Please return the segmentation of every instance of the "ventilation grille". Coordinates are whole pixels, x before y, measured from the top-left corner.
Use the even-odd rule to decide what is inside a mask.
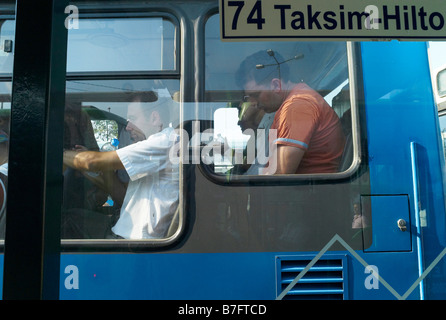
[[[338,300],[347,299],[347,291],[348,291],[346,266],[347,258],[345,255],[321,257],[286,294],[282,300],[315,299],[334,299]],[[295,256],[283,256],[277,258],[278,281],[277,282],[278,295],[280,295],[289,285],[307,266],[313,260],[307,256],[303,257]]]

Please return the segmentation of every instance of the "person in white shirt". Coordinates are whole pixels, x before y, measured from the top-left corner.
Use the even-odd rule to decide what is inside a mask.
[[[167,126],[168,122],[168,113],[162,105],[158,107],[149,107],[140,100],[136,100],[128,105],[128,124],[126,128],[135,143],[117,150],[104,152],[77,150],[64,150],[64,165],[83,171],[101,172],[103,187],[108,188],[113,199],[117,202],[122,204],[119,219],[113,227],[110,238],[141,239],[157,239],[165,237],[178,204],[179,194],[179,167],[171,162],[169,158],[169,151],[179,139],[173,128]],[[129,183],[127,187],[115,177],[114,171],[125,168],[130,178]],[[110,177],[113,177],[113,189],[110,183]]]

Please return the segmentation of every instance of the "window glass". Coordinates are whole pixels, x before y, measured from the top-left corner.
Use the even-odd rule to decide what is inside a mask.
[[[439,72],[437,78],[438,91],[438,95],[441,97],[445,95],[446,95],[446,70],[443,70]]]
[[[13,65],[13,52],[14,46],[15,24],[15,20],[2,20],[0,23],[0,73],[12,73]]]
[[[347,44],[343,42],[221,42],[219,34],[219,16],[212,16],[206,24],[205,60],[205,102],[212,102],[212,106],[204,117],[213,120],[214,135],[212,141],[213,146],[220,143],[222,152],[216,152],[216,148],[212,148],[213,162],[209,167],[213,173],[229,176],[240,175],[289,174],[324,174],[344,171],[351,165],[351,156],[344,152],[351,143],[351,129],[350,100],[347,57]]]
[[[64,130],[64,185],[62,237],[66,239],[95,239],[122,238],[130,239],[165,238],[177,230],[169,230],[173,217],[178,207],[179,195],[179,166],[170,161],[169,154],[177,139],[175,129],[178,125],[178,103],[171,97],[180,90],[178,80],[149,80],[71,81],[67,82],[67,88]],[[93,151],[92,156],[100,161],[99,152],[117,151],[122,168],[115,168],[104,162],[97,168],[87,169],[75,166],[66,158],[71,152],[75,156],[82,156],[87,151]],[[135,225],[129,227],[129,221],[136,219]],[[154,215],[149,219],[149,213]]]
[[[161,18],[128,18],[122,19],[103,18],[99,19],[79,19],[79,29],[69,29],[67,68],[67,72],[95,71],[99,72],[122,71],[144,71],[175,70],[175,28],[172,22]]]
[[[9,147],[10,123],[11,94],[12,90],[12,85],[10,81],[0,82],[0,239],[3,240],[5,236],[6,210],[6,193],[8,181],[8,169]],[[13,54],[15,34],[15,20],[0,20],[0,74],[12,74],[14,56]]]
[[[8,181],[8,170],[9,148],[10,126],[10,108],[11,86],[11,82],[0,82],[0,239],[3,240],[5,236],[6,210],[6,193]]]
[[[446,159],[446,117],[444,114],[439,117],[440,126],[441,138],[444,154]]]
[[[179,114],[180,83],[176,74],[162,72],[175,70],[175,49],[176,29],[172,22],[159,18],[124,18],[120,19],[84,19],[79,22],[79,29],[69,29],[67,72],[79,72],[67,82],[64,127],[64,181],[62,219],[62,239],[90,239],[164,240],[172,237],[179,227],[179,164],[171,154],[177,153]],[[82,79],[82,72],[108,72],[107,80],[90,73],[87,79]],[[136,71],[157,71],[155,75],[133,77]]]

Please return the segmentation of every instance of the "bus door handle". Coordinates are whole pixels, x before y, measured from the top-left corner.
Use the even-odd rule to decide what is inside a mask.
[[[398,228],[403,232],[405,232],[407,229],[407,224],[405,220],[403,219],[399,219],[397,222]]]
[[[419,276],[421,276],[424,270],[423,257],[423,248],[421,238],[422,233],[420,219],[420,207],[421,199],[419,183],[419,174],[418,169],[419,165],[418,160],[418,150],[419,146],[416,142],[412,141],[410,144],[410,152],[411,160],[412,176],[413,190],[414,196],[415,224],[417,232],[416,242],[417,252],[418,268]],[[423,280],[419,282],[420,294],[420,300],[424,300],[424,282]]]

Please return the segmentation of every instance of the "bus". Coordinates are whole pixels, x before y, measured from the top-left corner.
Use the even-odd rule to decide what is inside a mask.
[[[432,87],[426,43],[421,41],[332,41],[271,39],[256,41],[222,41],[218,0],[71,1],[66,12],[67,31],[65,101],[63,121],[46,124],[63,136],[63,146],[48,150],[59,155],[80,147],[97,152],[127,150],[137,143],[128,123],[140,120],[130,117],[130,106],[138,94],[138,103],[148,109],[161,108],[170,114],[165,126],[175,132],[175,143],[170,152],[171,172],[168,191],[176,197],[169,209],[169,220],[163,232],[154,235],[143,229],[140,235],[109,236],[125,213],[120,198],[110,191],[111,184],[97,185],[94,178],[106,176],[103,172],[78,170],[59,164],[64,177],[53,188],[62,195],[59,285],[58,298],[62,300],[90,299],[205,300],[285,300],[332,299],[345,300],[446,299],[445,250],[446,233],[444,157],[439,118]],[[244,109],[252,106],[245,87],[239,83],[239,69],[245,59],[258,52],[264,53],[267,62],[257,66],[265,72],[279,72],[279,80],[288,69],[290,83],[304,83],[321,96],[339,122],[344,141],[336,170],[325,172],[270,174],[250,170],[260,156],[265,145],[265,130],[242,128]],[[0,94],[4,140],[14,142],[14,126],[24,125],[37,116],[30,105],[22,122],[14,115],[13,78],[18,68],[13,62],[21,47],[14,46],[21,21],[15,19],[15,2],[0,1]],[[0,257],[0,273],[3,283],[7,282],[6,264],[8,248],[8,216],[15,213],[5,209],[0,220],[3,253]],[[110,171],[125,187],[134,180],[127,170]],[[158,202],[154,201],[137,213],[150,221],[149,213]],[[13,195],[6,193],[7,208],[12,208]],[[273,121],[275,116],[265,112],[261,120]],[[6,184],[10,186],[15,176],[10,170]],[[35,149],[10,149],[20,153]],[[152,183],[161,183],[159,173]],[[126,195],[136,191],[127,188]]]

